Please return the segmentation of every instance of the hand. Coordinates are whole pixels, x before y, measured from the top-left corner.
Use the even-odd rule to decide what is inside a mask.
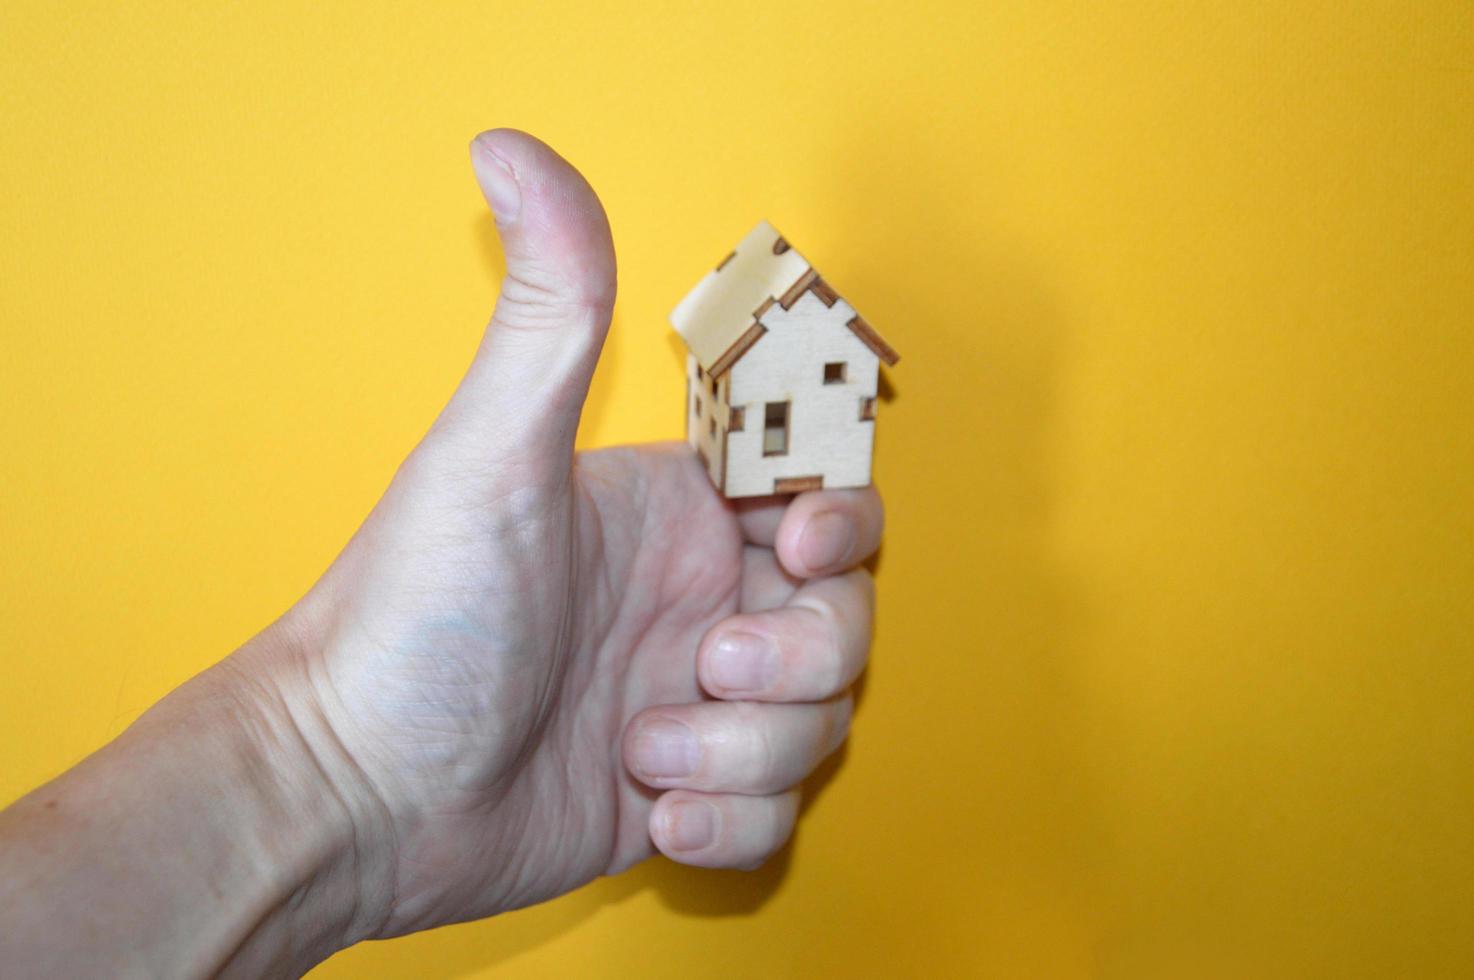
[[[501,129],[476,138],[472,163],[503,240],[508,270],[487,335],[459,390],[347,548],[308,597],[231,664],[288,714],[352,818],[360,908],[344,942],[403,933],[528,905],[645,859],[655,846],[678,862],[711,867],[754,867],[785,842],[796,816],[799,782],[847,736],[852,705],[848,689],[865,664],[873,598],[870,575],[858,566],[878,545],[883,511],[874,490],[824,491],[734,503],[721,499],[683,443],[573,454],[574,431],[615,300],[615,264],[607,221],[594,192],[569,164],[528,135]]]

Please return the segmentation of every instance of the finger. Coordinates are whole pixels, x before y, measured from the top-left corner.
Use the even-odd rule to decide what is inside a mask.
[[[853,567],[870,556],[878,547],[884,523],[883,507],[878,492],[872,487],[851,490],[811,492],[797,496],[784,515],[775,539],[775,550],[783,567],[796,576],[809,578],[831,574]]]
[[[799,806],[799,794],[797,790],[769,796],[706,794],[677,790],[663,794],[652,809],[649,825],[651,839],[662,853],[678,862],[698,867],[752,869],[760,865],[786,842],[792,833]]]
[[[720,622],[707,634],[698,650],[697,671],[702,688],[715,697],[729,700],[814,701],[831,698],[848,689],[864,668],[870,644],[874,599],[873,580],[863,568],[842,575],[810,581],[799,589],[783,608],[734,615]]]
[[[777,704],[714,701],[650,708],[635,717],[626,730],[623,746],[625,765],[638,780],[656,789],[684,788],[702,791],[766,795],[794,786],[847,737],[853,701],[847,696],[823,703]]]
[[[615,262],[608,222],[596,194],[578,171],[546,145],[525,133],[501,128],[480,134],[471,144],[471,159],[479,186],[493,211],[506,261],[506,272],[490,324],[471,367],[437,425],[437,435],[448,433],[495,462],[563,463],[571,453],[578,418],[609,323],[615,292]]]
[[[770,548],[748,545],[743,547],[743,566],[739,607],[743,612],[754,612],[781,607],[791,598],[803,581],[789,574],[780,567],[774,551]]]
[[[785,495],[742,498],[729,501],[734,509],[745,540],[750,544],[771,548],[774,544],[783,515],[794,498],[792,494]]]
[[[844,570],[867,559],[878,546],[884,523],[883,506],[878,492],[873,486],[856,489],[812,491],[800,494],[786,502],[781,498],[755,498],[753,502],[741,502],[738,507],[738,520],[748,543],[774,547],[784,568],[796,576],[807,578]]]

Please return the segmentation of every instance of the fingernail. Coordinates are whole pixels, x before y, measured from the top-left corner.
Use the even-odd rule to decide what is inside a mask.
[[[852,521],[837,512],[822,512],[810,518],[800,535],[798,546],[799,557],[808,569],[816,571],[839,563],[849,555],[854,545],[856,536]]]
[[[736,692],[756,692],[768,689],[777,678],[779,663],[777,647],[770,639],[752,633],[736,631],[724,634],[717,640],[712,652],[711,670],[713,679],[721,688]]]
[[[635,737],[634,762],[641,775],[658,778],[675,778],[688,776],[696,770],[699,756],[699,747],[696,737],[689,727],[675,720],[663,718],[645,723]]]
[[[686,851],[703,849],[715,842],[719,815],[713,805],[703,801],[694,800],[677,802],[670,807],[667,816],[666,827],[669,843],[674,849]]]
[[[520,213],[521,193],[514,173],[508,163],[500,157],[478,136],[472,143],[472,164],[484,195],[499,225],[514,222]]]

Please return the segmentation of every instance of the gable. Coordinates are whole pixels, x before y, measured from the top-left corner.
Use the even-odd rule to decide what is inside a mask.
[[[762,316],[763,339],[731,367],[727,374],[732,404],[763,400],[777,400],[785,392],[795,397],[822,384],[824,366],[832,361],[846,364],[848,391],[873,395],[879,358],[848,326],[855,313],[842,299],[828,307],[813,292],[805,292],[786,310],[774,303]]]
[[[704,371],[720,377],[768,331],[763,319],[774,306],[786,311],[803,295],[813,295],[826,307],[834,307],[839,298],[811,265],[764,220],[745,236],[736,249],[716,269],[706,275],[672,312],[670,320]],[[845,325],[888,365],[894,365],[900,357],[873,328],[844,304],[851,317]]]
[[[772,358],[795,361],[795,368],[805,376],[809,375],[816,359],[828,359],[843,352],[846,359],[867,358],[873,363],[880,359],[849,325],[857,316],[848,303],[841,299],[827,305],[815,292],[805,290],[787,308],[775,302],[763,311],[759,321],[764,330],[764,344],[748,358],[743,358],[731,368],[734,378],[739,370],[747,375],[748,361],[770,362]]]

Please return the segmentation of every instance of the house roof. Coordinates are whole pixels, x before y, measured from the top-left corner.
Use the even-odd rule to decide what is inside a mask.
[[[775,304],[786,310],[804,293],[811,291],[830,308],[839,297],[810,265],[768,222],[762,221],[744,237],[733,252],[701,280],[673,311],[669,319],[703,369],[719,377],[767,332],[762,316]],[[854,316],[846,325],[889,366],[900,357],[860,316]]]

